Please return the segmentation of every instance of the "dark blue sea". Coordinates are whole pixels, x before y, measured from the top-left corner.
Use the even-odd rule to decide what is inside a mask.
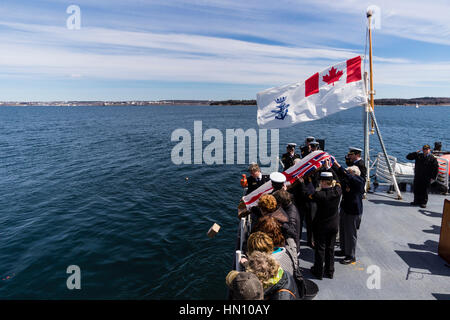
[[[174,165],[171,160],[171,150],[178,143],[170,141],[172,132],[179,128],[188,129],[194,139],[194,121],[202,120],[203,130],[217,128],[225,135],[225,129],[256,128],[256,107],[250,106],[166,106],[130,107],[0,107],[0,299],[226,299],[225,276],[231,268],[238,222],[236,208],[242,192],[239,182],[248,164],[226,164],[220,165],[190,164]],[[450,149],[449,107],[400,107],[376,107],[377,119],[389,154],[404,160],[407,153],[417,150],[424,144],[442,140],[444,149]],[[363,146],[362,110],[355,108],[319,120],[280,130],[279,155],[283,153],[287,142],[302,144],[305,137],[310,135],[326,140],[325,150],[342,160],[349,146]],[[81,290],[67,290],[66,281],[69,276],[66,272],[68,265],[78,265],[81,271]],[[214,222],[222,226],[220,231],[212,240],[205,235]],[[380,150],[377,135],[371,137],[372,156]]]

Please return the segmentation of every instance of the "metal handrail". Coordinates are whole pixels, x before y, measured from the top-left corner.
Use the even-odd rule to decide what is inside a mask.
[[[438,175],[436,181],[439,184],[443,185],[445,189],[445,192],[448,193],[449,187],[449,160],[445,158],[440,157],[436,157],[439,165],[438,171]]]

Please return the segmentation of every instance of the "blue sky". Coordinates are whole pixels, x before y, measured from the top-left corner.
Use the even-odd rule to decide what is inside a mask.
[[[305,80],[312,74],[336,63],[364,53],[366,20],[365,11],[372,4],[379,8],[379,29],[374,29],[374,58],[376,98],[400,97],[405,98],[428,96],[450,96],[450,35],[449,2],[437,0],[430,2],[419,1],[291,0],[268,1],[264,0],[235,1],[231,0],[129,0],[125,1],[109,0],[45,0],[26,1],[3,0],[0,6],[1,19],[0,24],[0,101],[102,100],[217,99],[255,99],[256,93],[267,88]],[[66,25],[68,5],[78,5],[81,10],[81,30],[69,30]]]

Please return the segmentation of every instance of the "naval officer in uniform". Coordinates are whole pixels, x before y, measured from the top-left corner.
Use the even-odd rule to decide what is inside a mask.
[[[250,193],[255,190],[266,182],[270,180],[269,175],[263,175],[261,172],[260,168],[257,163],[253,163],[249,166],[248,170],[251,175],[247,180],[248,184],[248,188],[246,194],[246,195]]]
[[[310,148],[311,146],[310,150],[312,150],[309,152],[313,152],[319,150],[320,150],[320,146],[319,142],[315,141],[312,141],[310,144]]]
[[[360,171],[360,176],[366,180],[367,178],[367,169],[364,164],[364,162],[361,157],[362,150],[358,148],[353,147],[349,147],[349,151],[346,158],[347,158],[349,162],[348,165],[350,166],[354,165],[358,167]]]
[[[310,143],[316,140],[315,139],[315,138],[311,136],[310,136],[305,139],[305,145],[301,147],[300,146],[301,153],[301,157],[303,158],[307,156],[311,151]]]
[[[289,143],[287,146],[287,151],[286,153],[282,155],[282,159],[281,160],[283,164],[285,170],[294,165],[294,160],[296,159],[300,159],[300,155],[295,153],[295,149],[296,145],[295,143]]]
[[[365,189],[365,180],[360,175],[361,173],[359,167],[355,165],[349,167],[345,170],[336,159],[334,166],[338,168],[338,173],[342,178],[342,200],[340,204],[341,213],[340,214],[340,226],[339,230],[340,246],[341,250],[334,255],[339,256],[344,256],[345,258],[340,262],[343,264],[350,264],[356,261],[356,257],[357,231],[360,226],[363,209],[363,203],[362,201]]]

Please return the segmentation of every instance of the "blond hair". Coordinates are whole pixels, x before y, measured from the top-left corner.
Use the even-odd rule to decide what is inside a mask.
[[[268,287],[272,284],[271,279],[277,276],[280,265],[269,253],[265,253],[260,251],[255,251],[249,255],[249,261],[248,266],[246,269],[247,272],[250,272],[256,275],[263,285],[264,287]]]
[[[261,232],[257,231],[259,232],[255,232],[250,235],[247,241],[247,245],[248,253],[250,254],[254,251],[258,251],[270,253],[274,250],[274,246],[273,241],[267,233]]]

